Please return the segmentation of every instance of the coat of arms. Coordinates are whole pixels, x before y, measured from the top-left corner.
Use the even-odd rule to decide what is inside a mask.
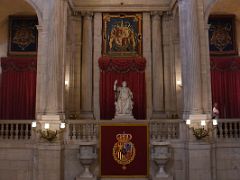
[[[103,55],[106,56],[119,57],[138,56],[142,54],[141,50],[142,48],[142,14],[139,13],[135,14],[122,13],[118,14],[114,13],[114,14],[105,13],[103,16]]]
[[[131,142],[132,136],[131,134],[127,134],[123,132],[122,134],[118,134],[116,135],[116,139],[119,141],[115,143],[113,147],[113,152],[112,152],[114,160],[119,164],[122,165],[122,169],[124,170],[126,169],[126,165],[130,164],[134,159],[136,154],[136,150],[133,143]]]

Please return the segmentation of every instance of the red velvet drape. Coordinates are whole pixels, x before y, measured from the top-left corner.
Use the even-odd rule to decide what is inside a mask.
[[[118,86],[121,86],[122,81],[126,81],[128,86],[133,93],[133,100],[134,104],[133,109],[133,116],[137,119],[146,119],[146,98],[145,75],[145,71],[144,73],[146,62],[144,58],[121,58],[113,59],[105,57],[99,58],[99,66],[101,70],[100,79],[100,113],[101,119],[110,119],[114,118],[115,113],[114,98],[114,93],[113,88],[115,80],[118,80]]]
[[[2,72],[1,76],[0,95],[0,119],[35,119],[36,85],[36,69],[37,65],[36,58],[2,58],[1,61]]]
[[[212,95],[212,99],[213,103],[218,102],[220,114],[220,118],[239,118],[240,116],[240,58],[212,58],[211,61],[211,75]]]

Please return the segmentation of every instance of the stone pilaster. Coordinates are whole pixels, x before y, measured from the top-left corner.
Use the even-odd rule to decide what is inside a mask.
[[[46,71],[47,67],[47,55],[46,57],[47,51],[46,53],[47,47],[46,48],[47,42],[47,31],[45,26],[39,25],[37,26],[38,32],[38,44],[37,63],[37,75],[36,94],[36,119],[38,119],[38,116],[45,113],[46,101],[46,89],[47,75],[45,71]]]
[[[98,27],[96,28],[94,28],[94,38],[93,43],[94,41],[93,50],[93,62],[94,60],[93,67],[93,76],[94,81],[93,86],[94,86],[93,91],[94,100],[93,98],[94,105],[93,106],[94,115],[95,119],[99,120],[100,118],[100,109],[99,98],[100,100],[99,94],[99,90],[100,74],[100,70],[98,64],[98,59],[99,59],[101,55],[102,41],[102,13],[95,13],[94,16],[94,27]]]
[[[152,100],[153,102],[153,111],[152,118],[160,118],[164,116],[164,86],[163,79],[164,75],[163,70],[163,61],[162,40],[162,20],[161,15],[162,17],[162,12],[155,11],[151,13],[151,14],[152,42],[152,68],[153,92]]]
[[[92,79],[93,77],[93,70],[92,72],[93,62],[92,46],[93,40],[93,26],[92,21],[93,13],[91,12],[84,12],[82,13],[83,17],[83,22],[82,51],[81,72],[82,72],[81,81],[81,111],[80,118],[93,118],[93,89],[92,91],[93,85]]]
[[[81,48],[82,42],[81,44],[82,38],[82,18],[79,14],[74,16],[69,16],[68,21],[68,30],[67,57],[65,75],[65,81],[67,81],[70,83],[67,85],[65,85],[66,99],[66,104],[65,108],[68,116],[70,118],[78,118],[80,113],[80,103],[81,95],[80,97],[81,77]]]
[[[64,0],[59,0],[57,1],[49,1],[48,8],[44,16],[44,21],[42,27],[38,27],[39,32],[38,61],[37,88],[37,117],[38,125],[37,129],[42,130],[44,129],[44,123],[50,123],[50,130],[59,130],[60,121],[64,120],[64,88],[65,70],[64,66],[65,62],[66,40],[67,8],[67,2]],[[34,173],[34,178],[37,180],[45,180],[43,179],[56,180],[63,179],[63,173],[62,148],[63,150],[62,142],[62,136],[59,135],[59,138],[54,142],[50,143],[43,139],[37,141],[35,149],[36,159],[34,159],[34,165],[37,169]]]
[[[198,24],[197,1],[195,0],[179,0],[180,27],[180,40],[181,54],[183,75],[184,107],[184,114],[186,118],[190,114],[199,114],[203,113],[202,108],[202,97],[201,78],[200,55],[200,45]]]
[[[175,57],[174,40],[173,42],[174,34],[174,23],[173,25],[174,20],[172,12],[167,12],[165,13],[164,13],[162,22],[163,24],[163,44],[164,64],[164,87],[165,111],[166,113],[168,118],[175,118],[177,114],[176,111],[177,98],[176,97],[176,81],[175,62]]]
[[[66,20],[67,16],[66,14],[67,10],[64,1],[58,1],[52,4],[52,13],[51,11],[52,16],[48,22],[48,44],[46,45],[48,48],[48,59],[46,72],[48,77],[46,84],[47,90],[46,96],[47,100],[46,107],[46,114],[56,114],[58,115],[64,113],[64,78],[65,80],[64,73],[64,67],[65,54],[66,32]]]
[[[151,50],[151,24],[150,13],[145,12],[144,14],[143,12],[143,55],[146,59],[147,63],[146,62],[146,67],[145,74],[146,82],[147,106],[146,112],[147,116],[147,118],[148,120],[151,116],[152,118],[152,76],[151,72],[152,74]]]

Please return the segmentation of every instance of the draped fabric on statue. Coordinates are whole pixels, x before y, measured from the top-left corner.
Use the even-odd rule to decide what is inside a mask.
[[[216,102],[218,103],[220,114],[220,118],[239,118],[240,116],[240,58],[212,58],[211,61],[211,75],[212,95],[212,99],[213,103]]]
[[[134,101],[133,110],[133,114],[134,118],[139,119],[146,119],[146,97],[145,76],[145,72],[144,72],[146,64],[146,60],[143,58],[137,57],[139,58],[113,58],[103,57],[99,59],[99,66],[101,70],[100,77],[100,113],[101,119],[110,119],[114,118],[115,112],[115,107],[114,103],[115,99],[113,88],[115,80],[119,80],[117,86],[121,86],[122,81],[126,81],[128,86],[133,93],[133,103]]]
[[[2,58],[1,61],[2,72],[1,76],[0,95],[0,119],[35,119],[36,85],[36,77],[37,63],[36,58],[12,58]]]

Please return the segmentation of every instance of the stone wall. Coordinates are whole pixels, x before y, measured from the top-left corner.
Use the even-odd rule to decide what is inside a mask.
[[[0,152],[0,180],[32,180],[34,179],[33,175],[34,167],[34,160],[36,157],[36,155],[34,155],[34,150],[32,146],[26,145],[20,143],[17,145],[13,143],[1,143]]]

